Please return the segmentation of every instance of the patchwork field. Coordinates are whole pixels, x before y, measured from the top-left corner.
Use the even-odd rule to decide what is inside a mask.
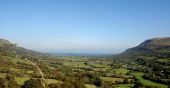
[[[136,78],[144,84],[146,85],[150,85],[155,86],[161,88],[168,88],[168,85],[161,84],[153,82],[149,80],[147,80],[142,78],[143,74],[144,73],[133,73],[134,76],[136,76]]]
[[[27,77],[15,77],[15,79],[18,85],[23,85],[25,81],[29,80],[31,78]],[[47,83],[48,84],[56,83],[60,82],[60,81],[53,79],[45,79],[45,80]],[[0,78],[5,78],[7,74],[4,73],[0,73]]]

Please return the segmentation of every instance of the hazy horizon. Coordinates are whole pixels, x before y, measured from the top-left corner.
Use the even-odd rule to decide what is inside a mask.
[[[72,53],[81,53],[104,54],[114,54],[122,52],[127,49],[138,45],[144,41],[144,40],[156,37],[166,37],[170,36],[170,1],[166,0],[163,1],[159,0],[124,0],[61,0],[23,0],[19,0],[15,1],[11,0],[0,0],[0,37],[11,41],[18,44],[23,47],[33,50],[44,52]]]

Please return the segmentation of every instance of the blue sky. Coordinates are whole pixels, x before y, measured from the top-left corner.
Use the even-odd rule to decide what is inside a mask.
[[[24,47],[30,49],[46,52],[76,53],[108,53],[108,54],[121,52],[128,48],[136,46],[140,43],[149,38],[170,36],[170,0],[0,0],[0,37],[7,39]]]

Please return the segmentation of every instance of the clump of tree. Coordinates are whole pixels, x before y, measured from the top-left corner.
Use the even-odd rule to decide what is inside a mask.
[[[85,85],[84,77],[76,76],[78,77],[65,77],[63,81],[62,88],[86,88]]]
[[[109,81],[102,81],[102,83],[101,87],[104,88],[114,88],[112,87],[113,83]]]
[[[144,84],[139,81],[136,81],[134,87],[132,88],[137,88],[144,87]]]
[[[162,80],[160,76],[156,76],[153,72],[151,73],[145,73],[143,77],[144,78],[158,83],[167,84],[167,85],[170,84],[170,80],[169,79],[165,80]]]
[[[5,80],[2,78],[0,78],[0,88],[5,88]]]
[[[31,78],[30,80],[25,81],[24,86],[23,84],[22,88],[44,88],[43,83],[42,85],[42,80],[40,79]]]
[[[49,88],[62,88],[62,85],[59,83],[53,83],[49,85]]]

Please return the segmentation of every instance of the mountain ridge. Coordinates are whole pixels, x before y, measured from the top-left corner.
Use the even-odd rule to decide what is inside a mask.
[[[13,43],[8,40],[0,38],[0,54],[2,55],[6,55],[17,56],[15,55],[30,57],[34,57],[38,55],[45,55],[45,53],[43,53],[31,50],[27,49],[23,47],[17,46],[17,45]]]
[[[158,37],[160,38],[156,38],[148,39],[143,42],[137,46],[132,48],[127,49],[125,52],[129,52],[144,51],[153,51],[163,49],[168,49],[169,51],[170,45],[170,37]]]
[[[9,45],[13,44],[8,40],[0,38],[0,46]]]

